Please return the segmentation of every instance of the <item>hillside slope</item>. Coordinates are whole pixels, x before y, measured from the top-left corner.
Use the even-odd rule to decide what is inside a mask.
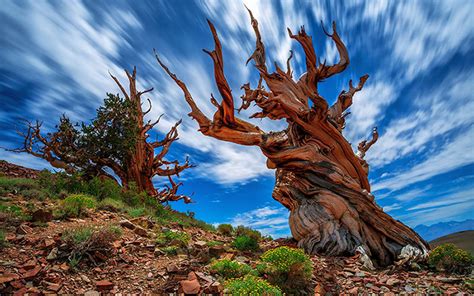
[[[438,238],[434,240],[429,243],[432,248],[433,248],[439,245],[447,243],[451,243],[455,245],[460,248],[470,252],[472,254],[474,254],[474,230],[469,230],[467,231],[462,231],[454,233]]]

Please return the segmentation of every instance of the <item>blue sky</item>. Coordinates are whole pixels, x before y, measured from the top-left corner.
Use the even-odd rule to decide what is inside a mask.
[[[154,106],[150,118],[166,113],[152,136],[161,137],[178,119],[183,118],[179,142],[174,144],[170,158],[184,159],[186,154],[199,166],[182,174],[182,193],[193,194],[194,204],[173,203],[174,208],[196,212],[197,217],[211,223],[245,224],[276,236],[288,235],[287,210],[271,198],[275,172],[266,168],[264,159],[257,147],[245,147],[205,137],[197,132],[197,124],[187,117],[188,108],[180,91],[158,66],[151,51],[156,48],[167,65],[186,82],[199,106],[209,115],[215,110],[209,101],[210,93],[217,93],[213,80],[211,60],[200,49],[214,47],[205,19],[213,20],[221,39],[224,49],[225,71],[236,98],[241,95],[240,86],[249,81],[255,84],[257,76],[252,66],[245,67],[245,61],[252,52],[255,40],[244,3],[251,9],[258,20],[267,50],[268,63],[275,61],[283,65],[291,49],[295,50],[293,69],[297,78],[304,70],[304,57],[297,43],[289,39],[286,28],[296,29],[303,24],[313,38],[318,56],[325,58],[330,63],[338,60],[336,48],[321,30],[320,19],[329,29],[331,20],[337,21],[338,31],[348,48],[352,64],[345,72],[320,84],[320,92],[331,104],[343,88],[347,89],[348,81],[369,73],[370,77],[363,90],[355,96],[344,134],[354,147],[377,124],[381,137],[366,156],[371,168],[369,177],[378,203],[393,216],[411,226],[471,218],[474,207],[474,63],[472,57],[474,53],[474,1],[468,1],[247,1],[11,1],[3,0],[0,10],[0,147],[15,147],[20,144],[14,128],[20,118],[44,120],[45,130],[53,127],[63,112],[76,121],[89,121],[107,92],[118,92],[107,71],[125,80],[123,69],[137,66],[139,83],[142,88],[155,87],[150,96]],[[0,159],[35,168],[48,168],[48,163],[28,155],[14,154],[1,150]],[[281,122],[252,120],[266,130],[279,130],[285,125]],[[256,111],[249,110],[239,116],[246,117]]]

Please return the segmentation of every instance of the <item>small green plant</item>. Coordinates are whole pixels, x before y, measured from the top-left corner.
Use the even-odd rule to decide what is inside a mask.
[[[262,264],[257,266],[257,270],[267,278],[269,282],[280,287],[285,293],[292,294],[296,294],[307,289],[310,283],[313,271],[312,261],[309,256],[305,254],[303,250],[284,246],[266,251],[261,257]]]
[[[127,211],[128,215],[132,217],[133,218],[141,217],[146,215],[146,209],[142,207],[136,207],[132,208],[129,208]]]
[[[269,296],[276,296],[283,295],[281,290],[279,288],[272,285],[266,281],[262,279],[252,275],[248,275],[244,277],[227,281],[224,285],[225,289],[227,289],[227,293],[230,295],[241,295],[258,296],[262,295]]]
[[[37,189],[27,189],[19,192],[22,196],[28,199],[36,199],[42,201],[43,201],[46,199],[47,195],[44,191]]]
[[[245,275],[251,273],[252,269],[249,265],[235,261],[227,259],[222,259],[213,262],[210,267],[211,272],[219,275],[225,279],[236,278],[241,277]]]
[[[25,213],[24,212],[21,207],[20,207],[16,205],[12,205],[0,203],[0,222],[7,224],[15,225],[19,224],[23,221],[29,220],[30,216]]]
[[[0,204],[0,212],[5,213],[9,213],[15,216],[22,216],[23,214],[22,208],[16,205]]]
[[[90,239],[92,235],[93,231],[93,228],[89,227],[78,227],[76,228],[72,228],[65,230],[65,231],[62,235],[62,240],[67,244],[73,244],[75,245],[80,244]]]
[[[88,194],[96,197],[100,201],[105,200],[103,199],[110,198],[116,200],[122,199],[122,189],[117,183],[117,182],[111,179],[102,179],[95,177],[90,180],[83,182],[83,187],[81,191]]]
[[[242,225],[240,225],[235,228],[235,235],[238,236],[247,236],[259,241],[262,237],[261,233],[258,231]]]
[[[112,242],[118,239],[122,234],[121,228],[116,226],[104,226],[97,229],[85,226],[67,229],[63,234],[61,238],[64,244],[63,249],[68,255],[69,265],[74,269],[76,268],[83,258],[90,259],[95,263],[94,256],[99,252],[103,255],[99,258],[99,260],[103,260],[103,256],[109,254],[111,253],[111,246]]]
[[[113,212],[118,212],[122,211],[125,207],[125,204],[120,200],[110,198],[106,198],[102,200],[101,200],[98,205],[98,209],[103,210],[105,210]]]
[[[69,196],[63,200],[60,211],[61,212],[61,216],[69,218],[75,218],[83,216],[86,210],[89,209],[95,208],[96,202],[94,198],[90,196],[83,194],[74,194]]]
[[[109,233],[113,236],[117,238],[120,238],[122,236],[123,232],[121,227],[113,225],[111,225],[107,227],[106,226],[105,231]]]
[[[71,269],[76,270],[77,270],[77,268],[79,264],[81,259],[80,257],[72,256],[72,257],[68,259],[68,262]]]
[[[232,236],[232,235],[234,231],[233,226],[230,224],[220,224],[219,226],[218,224],[217,230],[219,233],[225,236]]]
[[[0,248],[1,248],[5,247],[7,243],[6,242],[6,235],[4,230],[2,229],[0,229]]]
[[[437,247],[430,252],[428,261],[431,266],[439,270],[444,270],[448,272],[464,274],[465,273],[470,273],[474,259],[472,255],[468,252],[457,247],[453,244],[444,244]]]
[[[209,247],[212,247],[222,245],[225,243],[218,241],[208,241],[207,243],[206,241],[206,245]]]
[[[166,246],[168,247],[164,247],[159,250],[163,251],[166,254],[170,256],[172,256],[177,255],[178,251],[179,248],[176,246]]]
[[[259,249],[258,240],[253,237],[252,237],[244,235],[236,237],[232,244],[232,246],[241,251],[255,251]]]
[[[156,241],[157,245],[162,246],[170,246],[185,247],[188,245],[190,237],[187,233],[179,231],[175,231],[167,230],[166,231],[159,233],[156,239]]]

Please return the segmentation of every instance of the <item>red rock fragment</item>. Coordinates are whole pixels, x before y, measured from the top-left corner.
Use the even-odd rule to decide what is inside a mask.
[[[25,286],[21,280],[16,280],[11,282],[10,283],[10,284],[13,288],[18,289],[20,289],[24,287]]]
[[[53,246],[54,244],[55,246],[55,240],[46,238],[44,241],[44,246],[45,248],[49,248]]]
[[[24,270],[30,270],[36,267],[37,263],[34,259],[31,259],[21,266]]]
[[[22,288],[16,291],[13,295],[14,296],[20,296],[25,295],[28,291],[29,290],[25,287]]]
[[[30,280],[37,276],[41,270],[41,268],[40,266],[36,266],[36,267],[28,271],[23,275],[23,279],[28,280]]]
[[[114,284],[111,282],[107,280],[96,281],[96,287],[98,291],[102,291],[111,290],[113,288]]]
[[[0,275],[0,284],[6,283],[19,279],[19,276],[16,274],[10,273],[6,273],[2,275]]]
[[[201,286],[197,279],[196,275],[193,271],[188,274],[188,278],[189,279],[180,281],[180,284],[182,289],[185,294],[198,294],[201,288]]]
[[[62,286],[63,285],[59,284],[52,283],[48,285],[47,288],[49,290],[54,292],[58,292],[62,287]]]

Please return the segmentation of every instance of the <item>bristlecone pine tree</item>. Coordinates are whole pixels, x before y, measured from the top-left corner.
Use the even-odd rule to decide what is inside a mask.
[[[213,59],[215,80],[222,99],[220,105],[211,94],[211,102],[218,108],[212,119],[202,113],[184,83],[163,64],[155,53],[158,63],[183,91],[185,98],[191,109],[189,115],[198,122],[200,132],[207,136],[243,145],[257,145],[268,159],[267,168],[276,169],[276,184],[273,191],[273,198],[290,210],[289,224],[293,236],[301,247],[311,254],[348,255],[358,252],[378,265],[386,265],[398,260],[400,253],[424,256],[429,248],[426,242],[410,228],[386,214],[374,201],[368,180],[368,165],[363,158],[367,150],[377,140],[378,134],[374,127],[372,140],[360,143],[358,153],[354,153],[349,142],[343,136],[342,131],[345,125],[346,110],[351,106],[354,94],[362,89],[369,75],[362,76],[356,87],[349,81],[349,90],[341,92],[332,107],[318,92],[317,83],[345,70],[349,63],[348,51],[336,31],[336,27],[333,22],[333,34],[325,32],[334,42],[341,58],[335,66],[318,63],[311,36],[307,35],[303,27],[296,35],[288,28],[289,37],[296,40],[303,48],[306,58],[306,71],[297,81],[293,77],[290,63],[293,53],[289,56],[285,72],[275,62],[275,72],[270,73],[266,65],[265,49],[259,30],[257,21],[249,10],[252,25],[256,35],[256,48],[247,62],[253,60],[260,76],[257,87],[253,90],[248,82],[243,85],[242,105],[239,110],[246,109],[254,102],[262,111],[254,114],[252,118],[284,119],[288,124],[287,129],[276,132],[265,132],[257,126],[236,117],[234,113],[234,99],[224,73],[224,63],[221,44],[214,26],[208,21],[214,39],[215,49],[211,51],[204,50]]]
[[[178,139],[177,128],[181,121],[176,123],[161,141],[148,141],[149,131],[159,122],[161,115],[156,121],[144,123],[144,116],[152,110],[151,102],[148,98],[149,107],[146,111],[142,110],[142,95],[151,92],[153,88],[142,91],[136,91],[136,67],[131,74],[125,71],[129,81],[129,94],[115,76],[111,75],[112,79],[117,83],[124,97],[108,93],[103,105],[97,109],[97,116],[90,124],[74,125],[64,114],[54,132],[42,136],[41,129],[42,123],[26,121],[26,132],[18,131],[24,140],[22,147],[10,151],[25,152],[48,161],[53,167],[63,169],[68,173],[80,172],[86,177],[106,177],[116,179],[106,171],[110,169],[120,180],[121,185],[128,189],[133,183],[135,189],[146,192],[161,202],[173,201],[182,199],[186,202],[190,202],[190,197],[176,194],[181,183],[173,182],[172,176],[177,176],[185,169],[192,167],[187,158],[184,164],[180,165],[178,161],[170,161],[165,159],[172,143]],[[155,176],[167,177],[172,185],[160,190],[156,190],[151,179]],[[162,148],[156,155],[155,152],[157,148]]]

